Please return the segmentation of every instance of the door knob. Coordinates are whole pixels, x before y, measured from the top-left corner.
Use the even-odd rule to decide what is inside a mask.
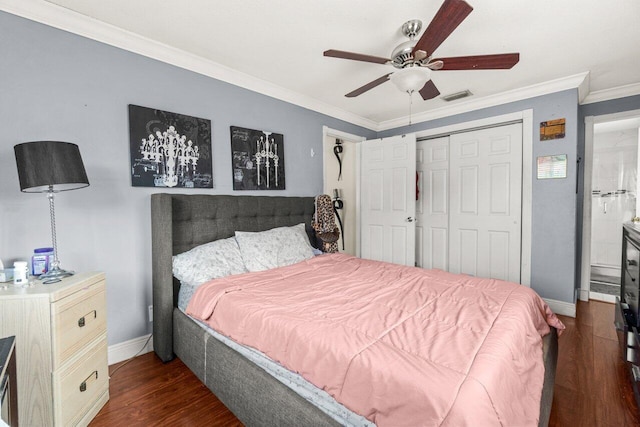
[[[406,220],[406,222],[413,222],[414,220],[414,218],[412,217],[407,217]]]

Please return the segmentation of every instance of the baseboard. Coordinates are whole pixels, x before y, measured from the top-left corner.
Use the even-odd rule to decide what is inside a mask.
[[[582,301],[588,302],[589,301],[589,297],[590,291],[585,289],[583,289],[581,288],[579,292],[579,299]]]
[[[616,301],[616,297],[617,296],[613,295],[604,294],[596,292],[590,292],[589,298],[592,300],[610,303],[615,303]]]
[[[153,339],[150,334],[149,334],[120,343],[112,345],[108,347],[108,364],[111,365],[131,358],[138,354],[144,354],[153,351]]]
[[[576,318],[576,304],[572,303],[567,303],[567,302],[550,299],[544,299],[545,301],[554,313],[571,317]]]

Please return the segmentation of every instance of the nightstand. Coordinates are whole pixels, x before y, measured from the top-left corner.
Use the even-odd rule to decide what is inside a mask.
[[[106,285],[104,273],[78,273],[57,283],[45,285],[37,281],[33,287],[17,288],[10,285],[7,290],[0,290],[0,336],[16,335],[18,410],[20,424],[27,426],[64,426],[87,425],[109,399],[106,324]]]

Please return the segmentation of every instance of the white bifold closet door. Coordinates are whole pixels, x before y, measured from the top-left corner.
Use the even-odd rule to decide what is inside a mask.
[[[460,133],[447,137],[417,142],[417,168],[421,192],[417,205],[418,231],[417,247],[418,265],[427,268],[437,268],[453,272],[520,282],[521,250],[522,140],[522,127],[520,123]]]

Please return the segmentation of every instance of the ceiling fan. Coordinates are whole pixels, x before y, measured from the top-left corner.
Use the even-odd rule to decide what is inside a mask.
[[[347,97],[355,97],[376,87],[390,79],[402,91],[412,93],[417,90],[425,101],[437,97],[440,93],[430,78],[431,71],[446,70],[511,69],[519,60],[519,53],[496,54],[440,58],[434,58],[433,53],[470,13],[474,9],[463,0],[445,0],[433,19],[420,38],[416,42],[415,38],[421,30],[422,24],[421,20],[411,20],[402,25],[402,33],[410,39],[398,45],[391,54],[390,59],[369,55],[331,49],[324,52],[324,56],[395,66],[397,71],[386,74],[345,95]]]

